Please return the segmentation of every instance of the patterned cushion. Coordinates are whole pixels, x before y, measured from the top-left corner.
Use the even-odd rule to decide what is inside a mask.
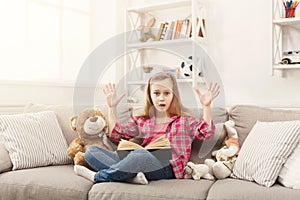
[[[56,117],[53,111],[44,111],[44,112],[21,114],[17,115],[0,115],[0,131],[3,135],[5,140],[5,145],[13,165],[13,170],[27,168],[42,166],[62,164],[66,164],[71,163],[66,154],[67,148],[67,143],[62,133],[62,131],[59,125]]]
[[[300,121],[271,122],[263,122],[257,121],[252,130],[251,130],[242,147],[233,169],[233,177],[246,180],[258,182],[257,183],[268,187],[272,186],[275,182],[283,165],[298,143],[300,136]]]

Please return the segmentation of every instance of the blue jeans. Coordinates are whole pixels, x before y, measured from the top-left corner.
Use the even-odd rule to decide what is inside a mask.
[[[124,159],[120,160],[118,154],[115,152],[110,151],[97,146],[90,146],[85,153],[84,157],[89,166],[97,172],[94,178],[94,182],[120,182],[125,181],[136,176],[138,172],[143,172],[148,180],[170,179],[174,177],[173,171],[171,166],[168,161],[161,162],[154,156],[146,150],[141,148],[131,151]]]

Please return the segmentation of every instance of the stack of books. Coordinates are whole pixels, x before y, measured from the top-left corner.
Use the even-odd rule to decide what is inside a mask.
[[[168,22],[161,23],[156,36],[156,41],[165,40],[171,40],[185,38],[190,38],[192,35],[192,20],[190,19],[182,19],[184,20],[179,20]],[[201,23],[199,23],[199,18],[197,18],[196,27],[196,33],[197,31],[199,37],[204,37],[203,30],[201,26]],[[202,21],[203,27],[205,26],[205,22],[203,18]]]

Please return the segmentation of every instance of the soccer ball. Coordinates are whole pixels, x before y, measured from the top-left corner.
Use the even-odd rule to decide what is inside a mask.
[[[187,60],[182,61],[180,70],[180,74],[182,78],[192,78],[193,67],[192,62],[192,56],[189,56]],[[202,72],[199,72],[198,75],[200,77],[202,77]]]

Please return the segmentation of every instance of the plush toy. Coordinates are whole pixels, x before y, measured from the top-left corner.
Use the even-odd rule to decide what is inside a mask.
[[[180,74],[182,78],[192,78],[193,67],[192,62],[192,56],[189,56],[188,59],[181,62]],[[202,73],[200,71],[198,74],[198,77],[202,77]]]
[[[73,140],[68,147],[67,152],[68,157],[72,159],[76,165],[82,165],[88,167],[84,160],[84,154],[88,146],[93,145],[103,147],[109,150],[113,150],[111,146],[104,140],[108,131],[108,123],[104,114],[100,110],[94,109],[86,109],[77,116],[70,117],[70,122],[72,130],[77,132],[78,137]]]
[[[155,40],[155,36],[152,32],[152,28],[154,25],[156,20],[155,18],[151,18],[146,25],[140,25],[137,29],[139,32],[140,30],[140,40],[141,42],[145,42],[149,40]]]
[[[231,174],[233,167],[234,164],[239,151],[238,136],[236,129],[234,127],[234,121],[230,120],[224,123],[224,125],[227,133],[227,137],[225,143],[225,145],[220,149],[216,151],[212,152],[212,156],[214,156],[216,161],[212,159],[207,159],[203,162],[209,167],[209,173],[213,175],[218,179],[223,179],[227,177]]]
[[[185,179],[189,179],[193,178],[195,180],[200,180],[202,178],[209,180],[214,180],[214,178],[209,172],[209,167],[207,165],[203,164],[195,164],[192,162],[188,162],[184,169],[184,177]]]

